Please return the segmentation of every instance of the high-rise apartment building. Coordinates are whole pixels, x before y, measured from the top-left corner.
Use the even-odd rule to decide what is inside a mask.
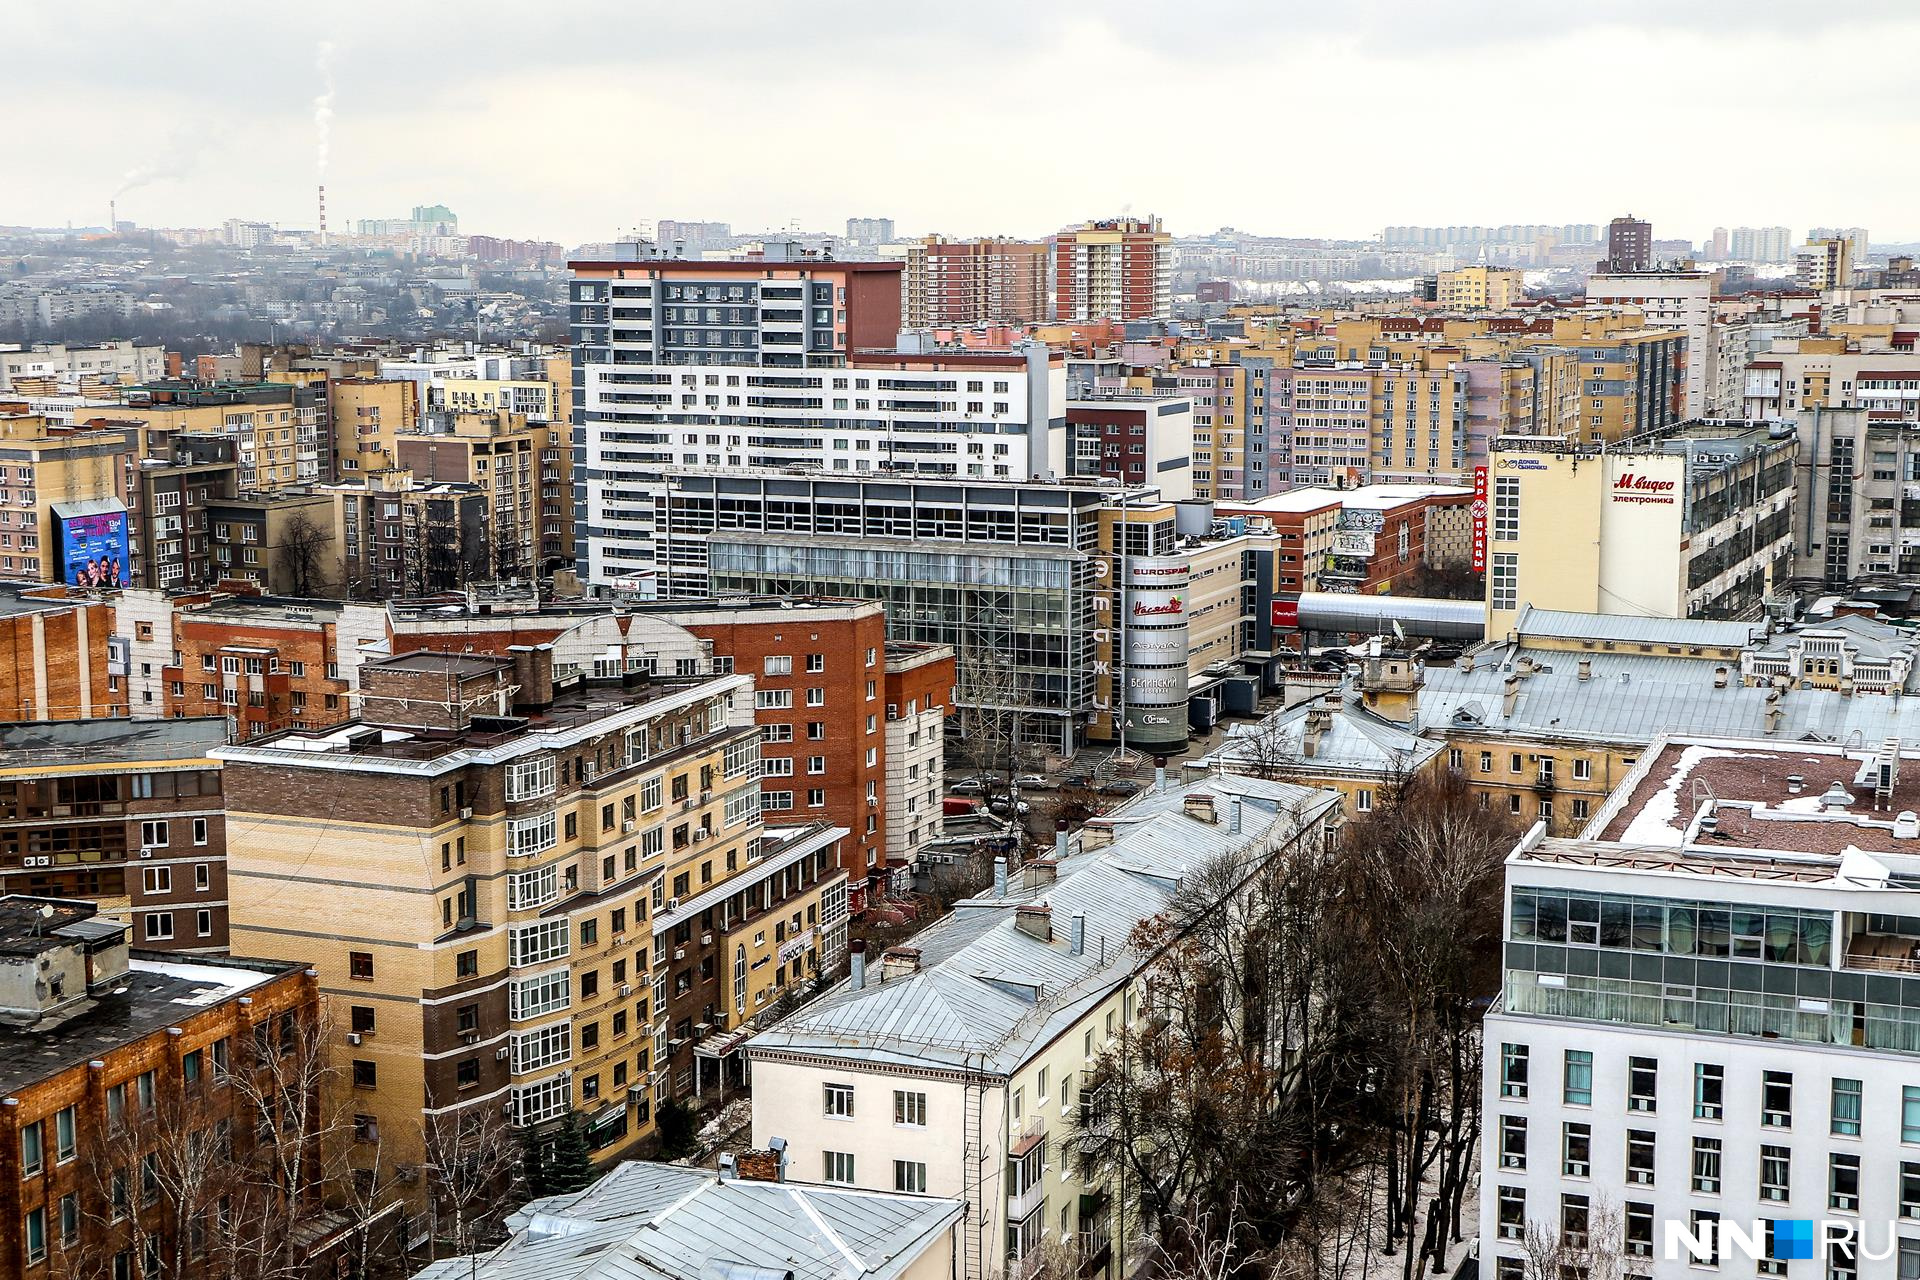
[[[422,1126],[486,1108],[533,1129],[578,1112],[598,1159],[628,1153],[651,1133],[660,1103],[694,1096],[735,1078],[742,1030],[792,986],[832,967],[844,945],[846,887],[834,845],[846,832],[823,824],[767,830],[760,817],[759,742],[748,676],[648,677],[637,653],[606,673],[555,664],[552,646],[530,644],[501,657],[416,650],[360,669],[361,716],[341,727],[276,735],[224,749],[229,813],[236,817],[229,866],[248,891],[236,898],[233,928],[239,950],[309,959],[331,1010],[354,1109],[380,1126],[383,1164],[418,1166]],[[695,638],[667,627],[657,663],[702,662]]]
[[[413,382],[388,378],[352,377],[332,380],[329,398],[332,477],[350,483],[364,475],[394,467],[394,438],[416,428],[420,402]]]
[[[1708,416],[1710,390],[1716,383],[1713,300],[1717,278],[1714,272],[1695,270],[1663,270],[1624,272],[1595,272],[1588,279],[1586,298],[1591,303],[1627,303],[1639,308],[1650,326],[1682,330],[1687,336],[1687,361],[1683,413],[1688,419]]]
[[[1794,282],[1801,287],[1816,290],[1848,288],[1852,282],[1853,250],[1851,241],[1845,237],[1838,236],[1821,239],[1809,238],[1808,243],[1794,251]]]
[[[879,245],[893,242],[895,238],[895,221],[891,218],[856,218],[846,219],[846,239],[850,242],[862,245]]]
[[[1604,1227],[1632,1273],[1673,1280],[1711,1269],[1740,1274],[1892,1275],[1920,1268],[1920,1240],[1904,1230],[1920,1203],[1920,1085],[1915,1084],[1920,935],[1904,873],[1920,830],[1914,756],[1898,745],[1676,737],[1655,743],[1577,838],[1547,838],[1537,825],[1506,860],[1502,998],[1484,1021],[1481,1269],[1499,1280],[1529,1276],[1528,1235],[1578,1248]]]
[[[171,437],[184,433],[221,435],[233,440],[238,467],[237,482],[240,491],[268,492],[324,480],[320,392],[308,387],[266,382],[204,384],[171,379],[130,389],[117,415],[140,420],[146,425],[140,435],[140,457],[165,456]]]
[[[1059,320],[1075,321],[1163,319],[1171,315],[1172,238],[1157,218],[1124,218],[1094,221],[1060,231],[1050,239],[1054,276],[1054,316]]]
[[[129,715],[129,661],[114,607],[106,597],[60,585],[0,583],[0,669],[11,673],[8,683],[0,689],[0,719],[25,721],[109,718]]]
[[[1761,228],[1745,227],[1733,228],[1729,238],[1729,256],[1734,261],[1750,263],[1788,263],[1793,259],[1791,228],[1775,226]]]
[[[1607,227],[1606,256],[1599,265],[1600,269],[1611,272],[1645,271],[1653,266],[1653,241],[1651,223],[1629,215],[1613,218]]]
[[[724,247],[732,240],[731,224],[723,222],[662,219],[656,222],[655,231],[656,241],[663,251],[672,251],[677,257],[681,252]]]
[[[667,475],[757,467],[1014,481],[1067,472],[1064,360],[1036,342],[1003,352],[897,351],[901,264],[829,262],[685,262],[657,259],[575,264],[572,288],[578,466],[574,503],[585,515],[577,565],[585,579],[666,597],[705,596],[705,533],[681,520]]]
[[[539,530],[548,523],[541,501],[549,491],[541,483],[541,454],[552,447],[558,428],[549,425],[533,426],[521,415],[500,411],[427,412],[420,429],[393,437],[396,466],[412,473],[418,483],[429,485],[446,482],[470,485],[484,493],[488,563],[487,576],[497,579],[528,578],[540,572]]]
[[[343,581],[350,599],[378,599],[435,594],[493,578],[496,559],[492,536],[492,492],[468,482],[417,483],[406,470],[392,470],[361,476],[360,483],[323,486],[333,505],[332,540],[342,560]]]
[[[1848,240],[1852,262],[1863,265],[1870,249],[1870,237],[1867,227],[1815,227],[1808,231],[1808,242],[1837,238]]]
[[[954,241],[932,234],[910,245],[904,279],[903,317],[906,328],[1040,323],[1048,319],[1048,244],[995,238]]]

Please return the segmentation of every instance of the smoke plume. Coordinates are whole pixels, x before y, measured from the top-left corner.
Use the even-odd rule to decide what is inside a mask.
[[[316,133],[316,167],[318,176],[325,178],[329,161],[331,127],[334,114],[335,85],[331,64],[335,46],[329,41],[323,41],[318,45],[315,62],[322,84],[322,92],[313,99],[313,116]]]

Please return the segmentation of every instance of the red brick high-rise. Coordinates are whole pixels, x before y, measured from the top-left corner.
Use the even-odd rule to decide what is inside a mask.
[[[1051,238],[1055,278],[1055,318],[1070,321],[1163,319],[1171,314],[1172,239],[1156,218],[1128,218],[1093,221],[1061,231]]]

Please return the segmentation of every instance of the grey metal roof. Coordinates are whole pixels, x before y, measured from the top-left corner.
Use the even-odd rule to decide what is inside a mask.
[[[1899,627],[1857,615],[1841,615],[1832,618],[1804,624],[1793,631],[1778,633],[1767,643],[1754,649],[1754,657],[1784,658],[1807,634],[1841,633],[1859,656],[1868,660],[1883,660],[1899,654],[1910,654],[1920,646],[1920,632],[1910,627]]]
[[[968,1069],[1007,1075],[1130,977],[1137,960],[1127,944],[1136,925],[1168,907],[1183,877],[1223,856],[1262,858],[1339,802],[1334,792],[1241,776],[1217,775],[1197,782],[1142,792],[1100,821],[1113,831],[1113,843],[1089,848],[1084,829],[1048,883],[1017,874],[1005,897],[969,898],[911,941],[920,952],[919,971],[882,981],[882,961],[872,958],[863,988],[846,983],[756,1036],[748,1043],[748,1054],[810,1054],[932,1070]],[[1044,904],[1050,909],[1050,942],[1016,928],[1017,907]],[[1187,795],[1211,796],[1218,820],[1209,823],[1184,812]],[[1073,918],[1084,917],[1084,949],[1073,955],[1070,943]]]
[[[1341,772],[1395,776],[1411,773],[1442,749],[1442,744],[1392,725],[1365,711],[1356,700],[1345,696],[1333,707],[1317,699],[1277,711],[1255,725],[1234,724],[1221,748],[1199,762],[1208,766],[1231,769],[1257,763],[1272,763],[1284,771]],[[1333,711],[1309,758],[1305,751],[1309,715],[1317,706]],[[1254,747],[1251,739],[1271,737],[1271,747]]]
[[[1716,664],[1702,660],[1622,653],[1547,651],[1506,644],[1476,650],[1471,672],[1459,666],[1425,668],[1417,717],[1422,733],[1442,734],[1454,730],[1579,737],[1600,741],[1645,743],[1664,733],[1843,742],[1857,732],[1862,742],[1876,745],[1890,737],[1920,740],[1920,699],[1904,696],[1793,689],[1773,703],[1768,688],[1741,686],[1736,675],[1726,688],[1714,688]],[[1505,682],[1522,655],[1539,665],[1519,680],[1511,715],[1502,707]],[[1781,712],[1779,725],[1769,734],[1766,713],[1775,705]],[[1582,681],[1577,673],[1582,659],[1590,663],[1591,679]]]
[[[1734,622],[1545,610],[1527,605],[1514,622],[1513,634],[1520,638],[1607,641],[1694,646],[1744,647],[1766,636],[1765,622]]]
[[[895,1280],[924,1256],[948,1249],[941,1239],[965,1210],[961,1200],[792,1183],[723,1180],[710,1170],[646,1162],[629,1162],[616,1167],[583,1192],[533,1201],[506,1219],[513,1236],[496,1250],[474,1257],[444,1259],[415,1274],[415,1280],[697,1280],[719,1262],[793,1273],[795,1280]]]

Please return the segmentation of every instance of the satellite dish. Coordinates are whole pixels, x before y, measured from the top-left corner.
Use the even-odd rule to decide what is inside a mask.
[[[50,903],[42,904],[39,910],[41,917],[49,919],[55,915],[55,907]]]

